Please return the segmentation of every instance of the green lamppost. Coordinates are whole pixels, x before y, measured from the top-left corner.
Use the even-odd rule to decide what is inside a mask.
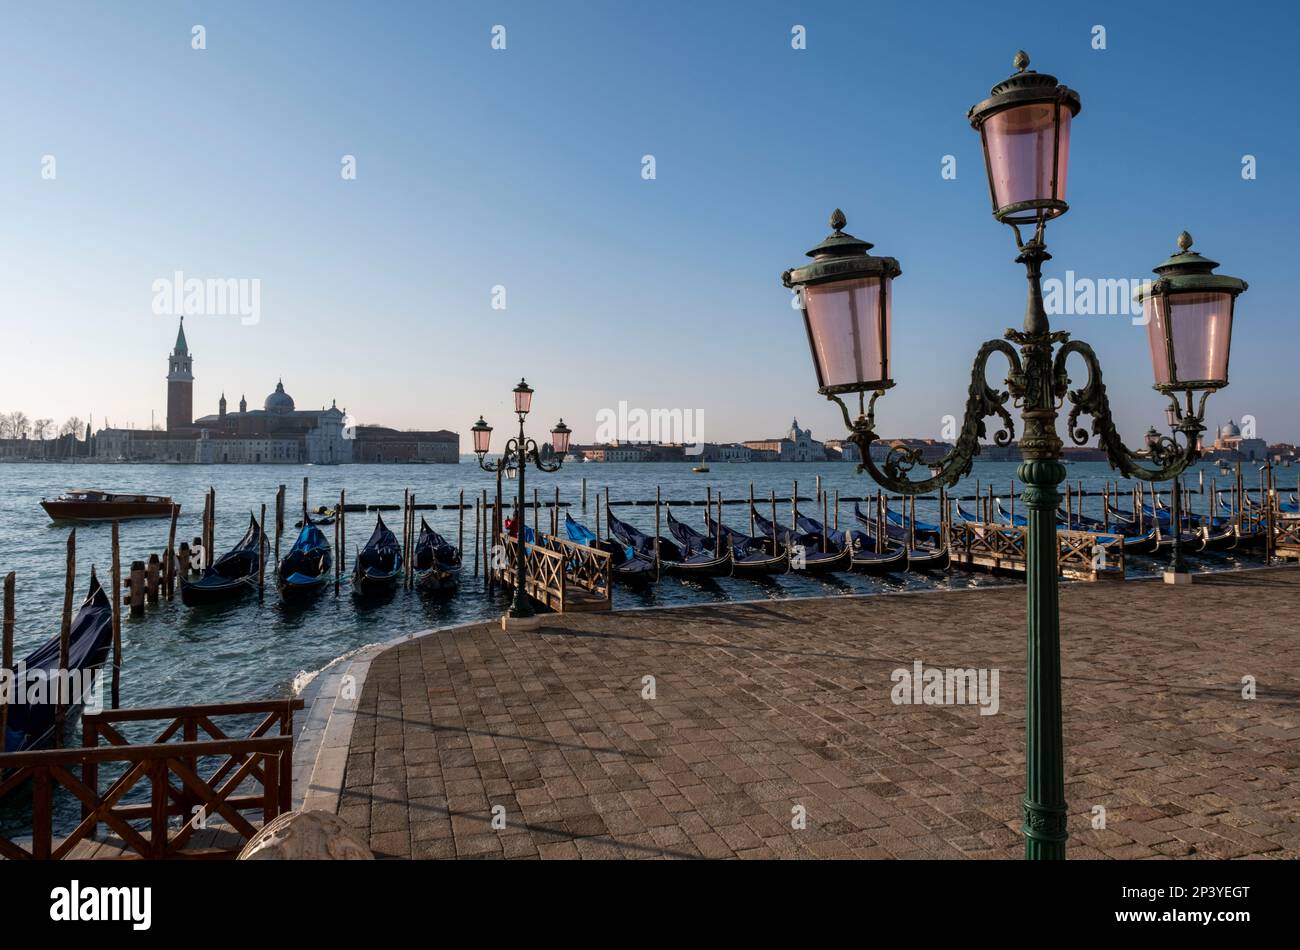
[[[530,410],[533,391],[522,378],[513,391],[514,407],[519,423],[519,435],[507,442],[501,459],[495,462],[486,462],[492,428],[482,417],[472,426],[473,446],[481,468],[492,473],[512,469],[517,472],[518,494],[515,534],[517,574],[511,606],[502,620],[504,627],[528,628],[534,613],[527,589],[527,550],[524,513],[526,504],[525,475],[528,462],[532,462],[540,472],[554,472],[560,469],[569,447],[571,431],[561,420],[551,431],[555,461],[549,464],[541,459],[536,442],[526,437],[524,427],[525,418]]]
[[[995,217],[1012,228],[1028,280],[1028,301],[1023,326],[983,345],[976,354],[962,426],[953,449],[937,462],[926,466],[919,452],[896,446],[877,464],[869,449],[876,440],[875,402],[895,385],[890,372],[892,281],[902,273],[895,258],[870,256],[871,245],[844,232],[846,217],[837,209],[831,217],[832,234],[808,253],[813,262],[784,272],[783,282],[802,296],[802,310],[820,392],[840,406],[849,435],[863,459],[858,467],[890,492],[918,494],[953,485],[970,472],[986,431],[984,419],[996,415],[1001,422],[993,442],[1006,446],[1015,436],[1008,403],[1019,409],[1022,422],[1020,479],[1027,508],[1027,627],[1026,788],[1023,805],[1026,858],[1064,858],[1066,837],[1059,626],[1057,514],[1065,472],[1056,424],[1058,412],[1069,399],[1068,430],[1073,443],[1087,444],[1091,433],[1077,425],[1081,413],[1092,417],[1091,429],[1114,467],[1129,477],[1162,482],[1179,474],[1198,457],[1206,397],[1226,383],[1234,300],[1246,287],[1244,281],[1211,273],[1216,264],[1190,251],[1190,235],[1180,235],[1180,252],[1155,269],[1158,277],[1142,295],[1158,391],[1169,398],[1175,438],[1164,438],[1150,450],[1152,466],[1146,466],[1121,440],[1115,427],[1099,364],[1091,346],[1049,326],[1041,291],[1041,266],[1049,257],[1044,239],[1046,223],[1066,212],[1065,188],[1071,120],[1080,110],[1079,96],[1051,76],[1028,70],[1029,58],[1022,51],[1015,56],[1016,74],[993,87],[991,96],[968,111],[970,124],[981,133]],[[1003,392],[988,386],[985,366],[994,353],[1003,354],[1010,366]],[[1066,362],[1077,355],[1087,370],[1086,384],[1072,391]],[[929,469],[929,477],[910,478],[917,464]],[[844,400],[856,395],[856,417]],[[1020,228],[1031,224],[1033,235],[1024,240]]]

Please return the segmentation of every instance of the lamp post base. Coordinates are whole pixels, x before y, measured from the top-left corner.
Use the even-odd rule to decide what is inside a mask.
[[[1180,571],[1167,570],[1163,572],[1163,579],[1165,584],[1178,585],[1191,584],[1193,581],[1193,574],[1188,571]]]
[[[541,624],[543,619],[540,615],[532,614],[525,616],[512,616],[508,613],[501,616],[500,621],[502,631],[523,631],[537,629]]]

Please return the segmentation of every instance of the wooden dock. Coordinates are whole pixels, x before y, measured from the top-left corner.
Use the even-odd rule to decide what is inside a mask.
[[[540,541],[526,545],[526,591],[536,604],[558,613],[602,611],[612,610],[611,558],[608,553],[551,535],[534,534]],[[496,571],[497,579],[512,589],[517,581],[518,539],[504,533],[499,536],[504,549],[504,565]]]
[[[1025,576],[1027,559],[1027,526],[955,520],[948,526],[952,564],[962,568],[1019,577]],[[1126,570],[1122,539],[1109,535],[1058,529],[1058,566],[1061,574],[1072,579],[1092,581],[1126,579]]]

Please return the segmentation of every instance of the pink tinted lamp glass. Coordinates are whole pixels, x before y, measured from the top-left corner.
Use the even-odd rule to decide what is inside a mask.
[[[473,429],[473,435],[474,451],[478,454],[483,454],[487,452],[489,447],[491,431],[490,427],[482,429]]]
[[[517,389],[514,392],[515,411],[518,413],[529,413],[531,404],[532,391],[528,389],[523,390]]]
[[[823,388],[884,382],[887,378],[891,326],[890,279],[871,277],[804,287],[804,299],[812,340],[813,355]],[[880,294],[884,292],[884,309],[882,317]]]
[[[571,435],[571,431],[565,430],[557,429],[552,431],[552,446],[555,453],[562,455],[568,452]]]
[[[1008,109],[990,116],[983,125],[995,203],[999,209],[1022,202],[1044,199],[1065,200],[1071,115],[1069,108],[1060,108],[1054,103],[1034,103]],[[1057,145],[1056,186],[1053,190],[1053,142]],[[1058,110],[1060,114],[1060,141],[1055,143],[1055,124]]]
[[[1227,383],[1233,307],[1233,297],[1231,293],[1214,292],[1148,296],[1144,303],[1144,307],[1156,383],[1171,385],[1193,382]],[[1171,355],[1167,340],[1173,342]]]

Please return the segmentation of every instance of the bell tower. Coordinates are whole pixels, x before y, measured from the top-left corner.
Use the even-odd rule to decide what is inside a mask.
[[[182,315],[174,349],[169,356],[169,364],[167,396],[167,427],[168,431],[190,428],[193,422],[193,388],[192,357],[188,350],[184,332]]]

